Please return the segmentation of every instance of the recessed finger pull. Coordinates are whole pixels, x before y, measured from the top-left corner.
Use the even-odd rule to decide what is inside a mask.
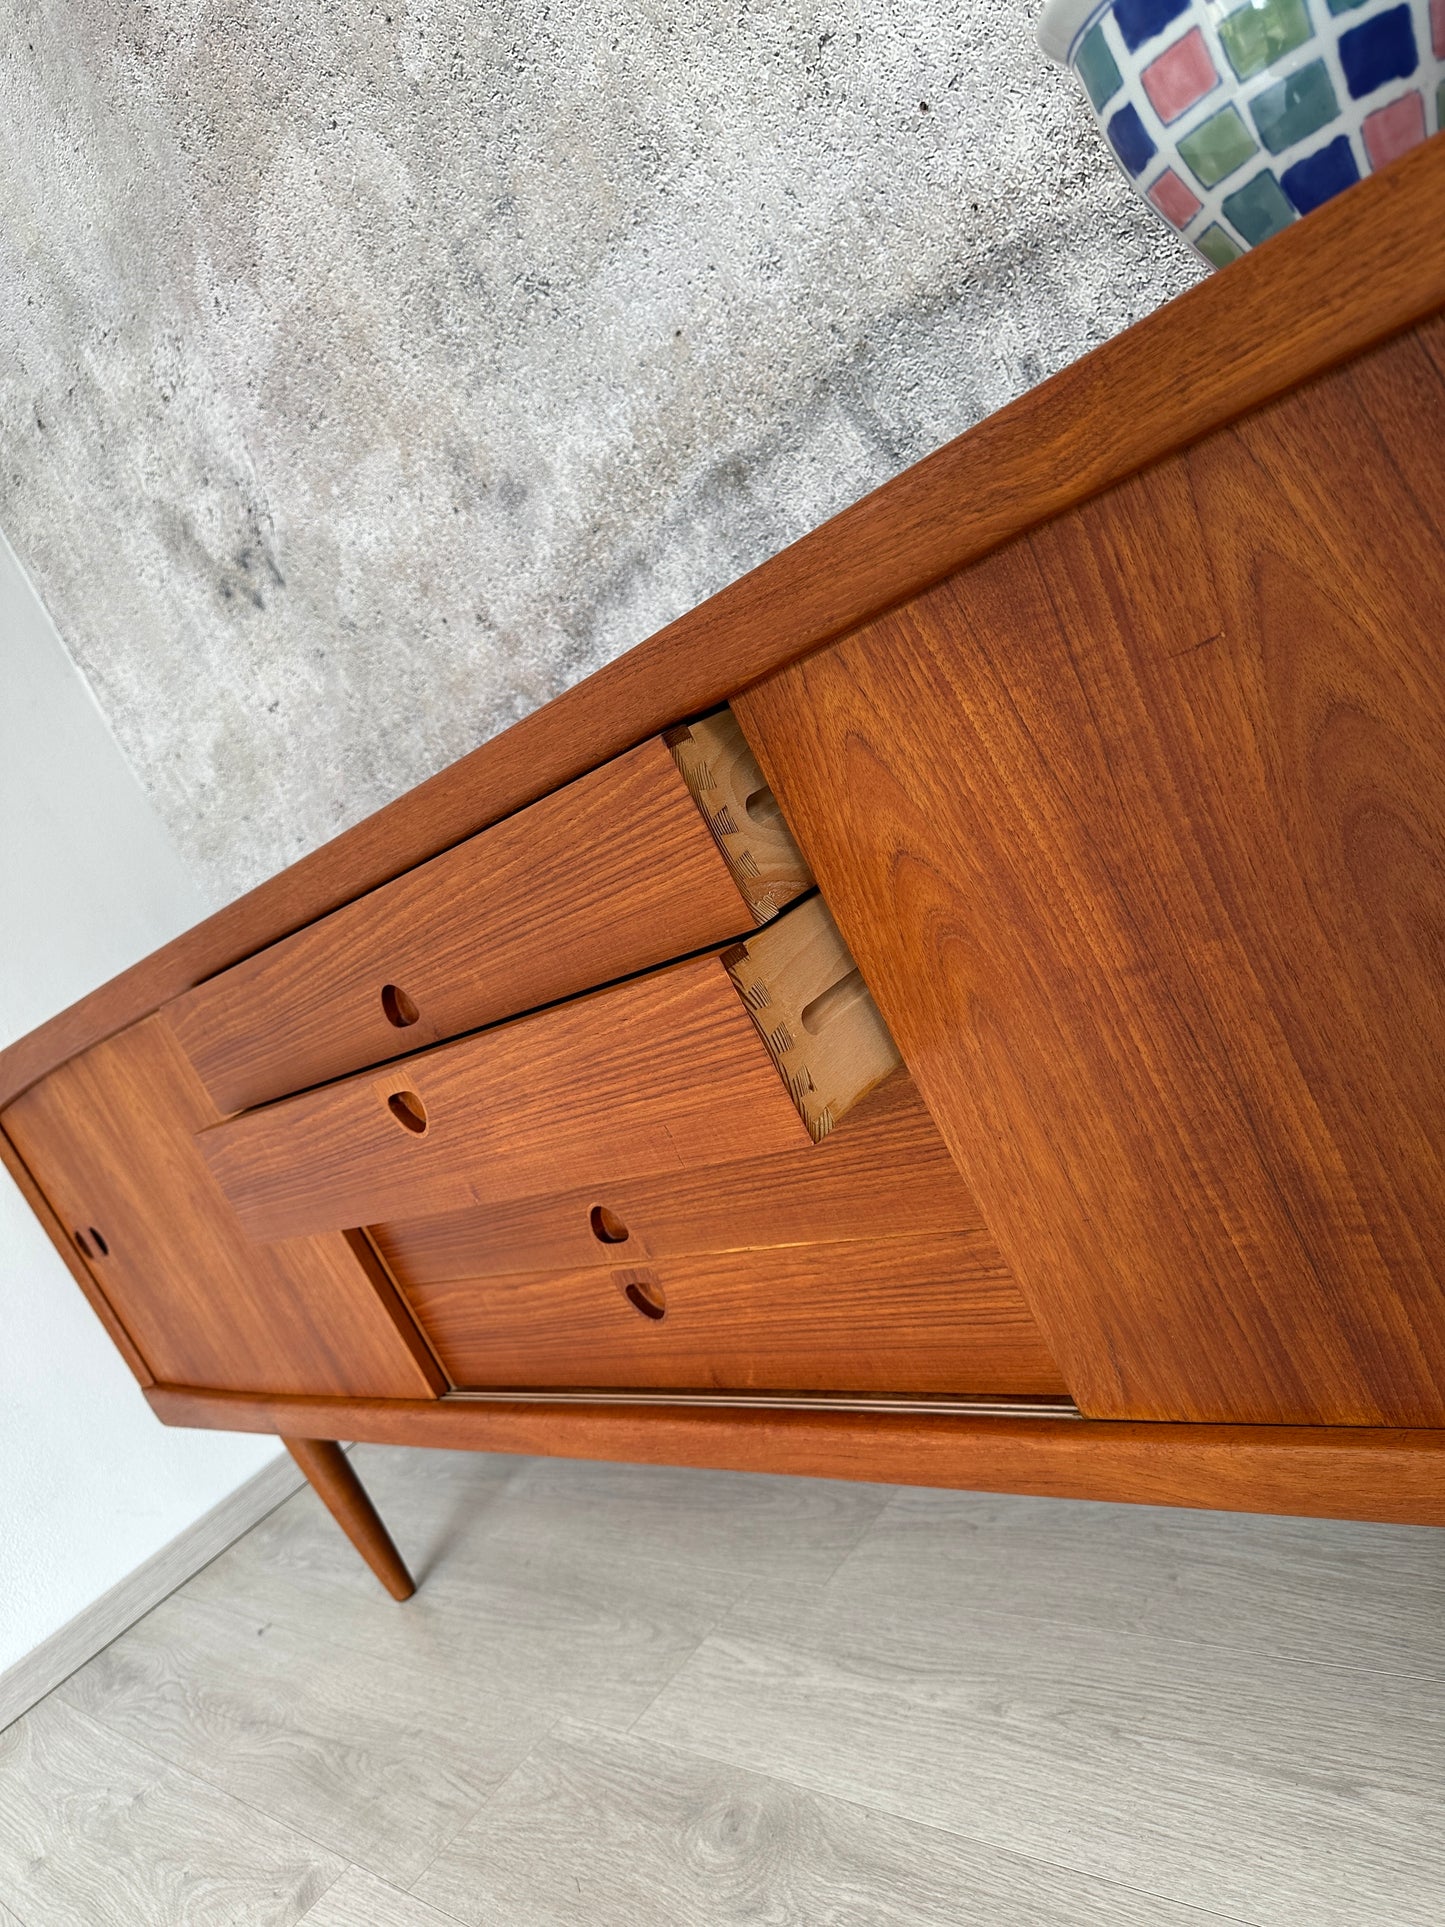
[[[589,1217],[592,1232],[597,1241],[609,1244],[619,1244],[627,1241],[630,1235],[627,1225],[607,1207],[599,1204],[592,1207]]]
[[[92,1226],[83,1231],[78,1229],[73,1232],[74,1242],[84,1257],[90,1260],[107,1257],[109,1253],[108,1243],[98,1229]]]
[[[642,1315],[652,1321],[660,1321],[666,1314],[666,1295],[661,1281],[652,1271],[631,1271],[616,1274],[616,1279],[629,1303]]]
[[[387,1107],[393,1116],[405,1129],[414,1134],[422,1134],[428,1129],[428,1116],[422,1100],[416,1093],[409,1091],[392,1093],[387,1100]]]
[[[398,1028],[409,1027],[418,1021],[420,1013],[413,999],[399,985],[388,983],[382,988],[381,997],[383,1011],[389,1023]]]

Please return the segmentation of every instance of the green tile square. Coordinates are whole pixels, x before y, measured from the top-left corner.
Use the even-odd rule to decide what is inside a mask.
[[[1102,23],[1098,23],[1086,34],[1076,57],[1076,68],[1095,109],[1101,109],[1121,86],[1121,74],[1103,32]]]
[[[1200,124],[1177,142],[1180,155],[1204,187],[1210,188],[1233,172],[1259,150],[1235,105],[1231,104]]]
[[[1227,218],[1252,246],[1258,245],[1294,220],[1295,212],[1272,172],[1265,168],[1244,186],[1224,198],[1222,208]]]
[[[1261,71],[1309,38],[1312,31],[1306,0],[1262,0],[1261,4],[1247,5],[1228,15],[1219,25],[1219,36],[1238,78],[1247,79]]]
[[[1243,251],[1218,223],[1214,223],[1207,228],[1195,239],[1194,244],[1198,251],[1217,268],[1222,268],[1241,257]]]
[[[1337,15],[1347,11],[1355,9],[1367,3],[1367,0],[1328,0],[1329,9],[1332,15]]]
[[[1261,140],[1272,154],[1278,154],[1311,135],[1339,115],[1338,103],[1325,62],[1317,61],[1264,90],[1250,102],[1250,109]]]

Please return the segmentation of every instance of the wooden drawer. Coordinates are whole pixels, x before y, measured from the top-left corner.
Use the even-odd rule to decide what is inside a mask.
[[[898,1055],[821,900],[814,896],[785,914],[767,931],[786,967],[770,982],[757,940],[744,948],[690,960],[221,1123],[199,1138],[210,1168],[250,1236],[272,1239],[483,1206],[632,1178],[654,1178],[798,1151],[899,1065]],[[776,1021],[779,1010],[802,1010],[791,1030]],[[809,1030],[806,1015],[817,1008],[826,1019]]]
[[[565,1272],[536,1271],[404,1286],[405,1295],[453,1382],[463,1389],[613,1389],[862,1392],[905,1394],[1060,1394],[1067,1390],[1009,1273],[988,1236],[980,1231],[670,1256],[652,1262]]]
[[[169,1006],[166,1015],[219,1112],[237,1112],[735,938],[765,921],[811,885],[810,875],[730,714],[724,712],[651,741],[192,990]]]
[[[858,1105],[844,1130],[764,1159],[661,1177],[625,1179],[604,1188],[371,1227],[373,1238],[451,1376],[464,1389],[526,1388],[1052,1394],[1064,1389],[1039,1333],[906,1071],[900,1071]]]
[[[908,1236],[979,1235],[984,1229],[981,1214],[906,1070],[900,1070],[858,1105],[847,1125],[816,1145],[798,1139],[793,1149],[735,1164],[656,1175],[620,1177],[603,1186],[372,1225],[369,1233],[394,1275],[409,1286],[506,1273],[582,1270],[692,1254]]]
[[[807,1133],[721,962],[704,956],[222,1123],[199,1138],[211,1169],[249,1235],[263,1240],[496,1203],[629,1176],[650,1176],[787,1151],[808,1144]]]

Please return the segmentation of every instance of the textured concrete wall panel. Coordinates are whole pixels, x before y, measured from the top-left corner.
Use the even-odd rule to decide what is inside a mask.
[[[0,25],[0,524],[6,528],[194,873],[216,901],[249,886],[510,722],[1036,381],[1190,284],[1197,268],[1114,172],[1070,82],[1037,54],[1027,11],[999,0],[600,1],[589,8],[513,0],[10,0]]]

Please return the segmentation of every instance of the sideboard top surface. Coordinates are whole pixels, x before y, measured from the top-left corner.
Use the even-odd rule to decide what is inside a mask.
[[[0,1053],[0,1107],[72,1056],[144,1017],[174,996],[507,816],[671,724],[711,708],[746,686],[928,589],[1016,537],[1445,307],[1445,136],[1439,136],[1010,404],[567,692],[165,946]]]

